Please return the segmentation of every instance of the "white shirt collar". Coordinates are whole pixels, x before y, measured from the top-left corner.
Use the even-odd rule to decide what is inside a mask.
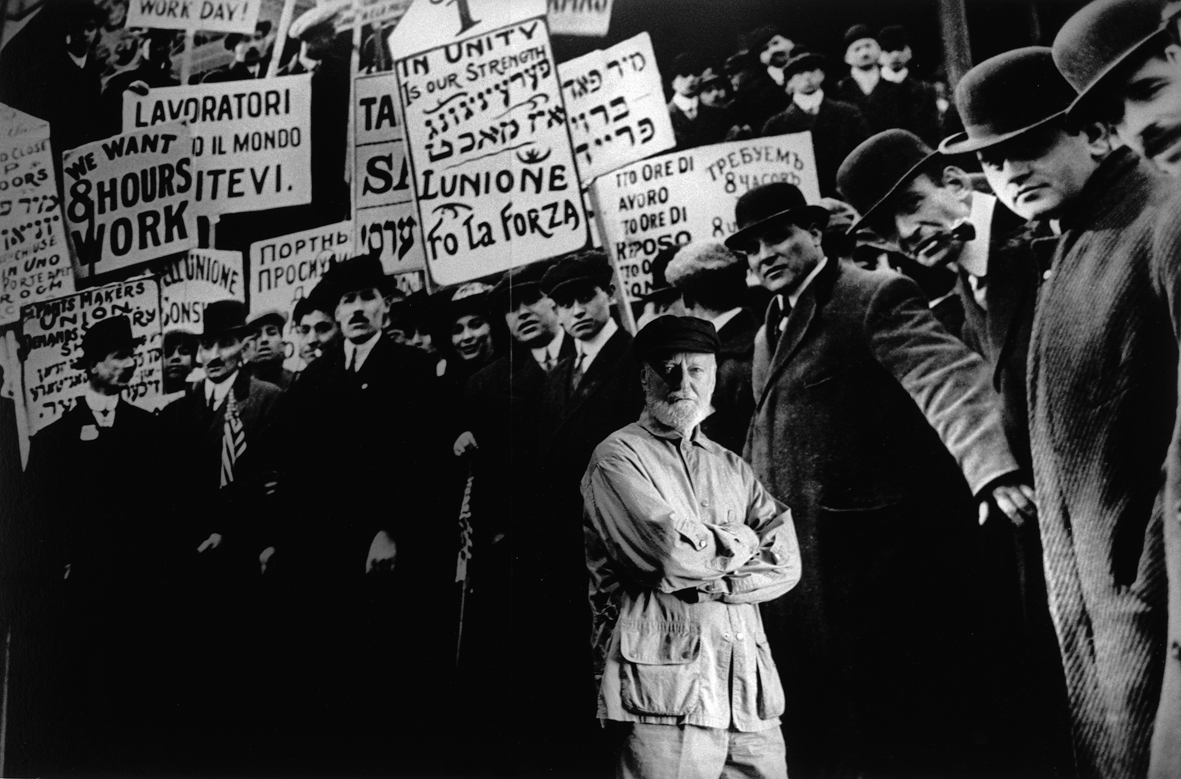
[[[803,293],[817,275],[821,272],[828,262],[828,258],[823,258],[794,291],[788,295],[788,299],[793,309]]]
[[[850,71],[851,76],[865,95],[869,95],[877,85],[880,79],[880,70],[877,66],[866,70],[859,68],[851,68]]]
[[[732,309],[712,318],[709,320],[718,332],[731,320],[742,311],[742,307],[736,307]]]
[[[777,85],[783,86],[785,81],[783,68],[780,68],[768,65],[766,69],[768,74]]]
[[[80,57],[73,55],[71,52],[67,51],[67,53],[72,60],[80,69],[84,69],[86,65],[88,57],[88,53],[83,55]]]
[[[544,346],[531,349],[532,355],[539,365],[544,365],[548,358],[553,364],[557,361],[565,335],[565,331],[559,327],[558,331],[548,344]]]
[[[908,67],[905,67],[900,70],[896,71],[885,68],[880,69],[880,76],[887,81],[897,84],[901,83],[907,78],[909,71]]]
[[[584,373],[610,338],[614,335],[618,327],[613,318],[609,318],[605,325],[593,338],[585,340],[576,340],[575,344],[579,358],[586,357],[582,361],[581,366]]]
[[[114,415],[120,395],[105,395],[98,392],[88,385],[84,389],[84,401],[93,413],[97,424],[101,427],[108,427],[113,425]]]
[[[237,370],[222,382],[216,383],[207,378],[204,381],[204,396],[208,404],[211,398],[213,399],[212,406],[215,409],[220,406],[237,380],[239,372]]]
[[[815,114],[818,110],[824,98],[824,92],[821,88],[810,94],[805,94],[801,92],[797,92],[793,93],[792,98],[793,102],[803,110],[811,114]]]
[[[346,368],[356,371],[361,369],[370,353],[382,334],[379,330],[376,334],[367,341],[360,344],[356,344],[350,340],[346,339],[344,346],[346,359],[345,364]]]
[[[996,204],[996,197],[979,192],[973,192],[968,222],[972,224],[975,230],[975,237],[964,245],[957,262],[962,269],[973,276],[982,277],[988,273],[988,255],[991,236],[991,225]]]
[[[695,113],[698,107],[699,101],[698,97],[686,97],[678,93],[673,93],[672,102],[686,114],[691,114]]]

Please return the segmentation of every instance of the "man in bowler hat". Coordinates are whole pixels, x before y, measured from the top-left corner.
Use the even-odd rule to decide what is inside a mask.
[[[902,25],[890,25],[882,28],[877,38],[880,48],[879,60],[881,81],[896,87],[897,128],[905,129],[917,135],[927,143],[936,144],[940,138],[940,116],[937,104],[937,96],[934,86],[918,78],[909,67],[913,54],[908,33]],[[886,86],[885,93],[893,91]]]
[[[608,436],[596,449],[582,480],[586,556],[593,616],[591,632],[600,721],[617,723],[621,733],[616,776],[636,778],[748,776],[786,779],[785,745],[778,718],[786,706],[782,686],[766,640],[758,605],[780,597],[799,581],[801,563],[791,513],[765,490],[740,456],[708,439],[699,425],[710,412],[720,342],[714,325],[702,319],[671,315],[655,319],[637,334],[635,345],[646,403],[640,418]]]
[[[1027,381],[1031,448],[1049,597],[1069,693],[1079,774],[1102,776],[1143,776],[1152,768],[1173,776],[1177,771],[1181,670],[1175,653],[1166,657],[1166,585],[1176,588],[1181,558],[1166,568],[1166,547],[1176,549],[1177,484],[1181,477],[1177,434],[1177,344],[1181,321],[1173,300],[1181,274],[1181,205],[1175,185],[1129,148],[1119,147],[1090,94],[1103,80],[1103,69],[1067,73],[1074,91],[1057,74],[1049,48],[1033,47],[999,55],[977,65],[960,81],[956,96],[966,127],[964,146],[975,151],[997,197],[1025,217],[1057,220],[1063,234],[1042,284],[1031,336]],[[1159,700],[1162,710],[1154,741],[1153,715]],[[1024,93],[1013,93],[1013,82],[1030,85]],[[1064,89],[1077,93],[1070,102],[1058,96]],[[1181,623],[1171,623],[1174,642]],[[1162,672],[1170,681],[1162,693]]]
[[[130,386],[139,360],[134,350],[145,340],[134,335],[129,317],[120,314],[96,322],[84,332],[74,367],[85,372],[86,382],[72,409],[33,437],[27,471],[36,541],[27,548],[41,568],[26,589],[31,597],[44,592],[45,621],[36,673],[45,686],[38,690],[43,717],[39,721],[53,750],[30,773],[123,773],[152,769],[159,742],[153,698],[164,682],[154,674],[165,650],[155,629],[165,603],[159,599],[164,572],[163,528],[168,524],[160,503],[161,443],[157,422],[151,413],[124,400],[121,393]]]
[[[1077,90],[1086,87],[1084,102],[1091,103],[1090,113],[1109,123],[1120,140],[1170,175],[1181,176],[1181,29],[1173,19],[1161,20],[1159,4],[1142,0],[1096,0],[1080,10],[1063,25],[1054,41],[1053,54],[1058,68]]]
[[[790,702],[784,727],[794,771],[908,775],[958,773],[967,747],[970,699],[960,682],[966,637],[963,616],[971,612],[968,574],[978,500],[1006,506],[1015,517],[1026,503],[1017,464],[1008,450],[984,360],[941,328],[913,282],[901,275],[870,272],[826,258],[820,248],[828,211],[807,202],[797,187],[781,181],[756,188],[739,197],[735,212],[738,229],[725,243],[745,255],[751,270],[774,296],[755,342],[753,381],[756,406],[745,454],[759,481],[791,507],[799,536],[804,574],[796,593],[765,605],[769,634]]]

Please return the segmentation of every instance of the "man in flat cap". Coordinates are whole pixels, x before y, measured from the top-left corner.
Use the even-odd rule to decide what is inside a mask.
[[[1165,655],[1166,637],[1181,642],[1181,620],[1170,620],[1166,633],[1166,582],[1176,596],[1181,559],[1176,530],[1181,465],[1177,430],[1177,345],[1181,319],[1172,300],[1181,275],[1181,205],[1175,183],[1113,137],[1092,89],[1103,77],[1085,80],[1069,71],[1078,95],[1056,73],[1049,49],[1035,47],[1002,54],[978,64],[963,77],[956,92],[967,130],[964,147],[975,150],[991,187],[1001,200],[1024,217],[1057,220],[1063,234],[1042,284],[1032,331],[1027,381],[1032,455],[1050,605],[1058,636],[1070,698],[1080,774],[1104,776],[1143,776],[1151,768],[1174,776],[1180,768],[1181,652]],[[1012,83],[1030,84],[1025,93],[1013,93]],[[1153,711],[1161,704],[1154,745]]]
[[[397,738],[399,754],[415,752],[409,745],[435,717],[443,658],[453,655],[454,639],[440,615],[450,613],[456,545],[455,530],[441,517],[436,485],[444,465],[440,410],[434,399],[433,362],[418,350],[396,343],[381,331],[389,306],[383,296],[388,284],[379,258],[372,254],[339,262],[320,281],[344,339],[307,367],[284,396],[281,419],[276,420],[280,457],[279,487],[287,531],[276,546],[275,560],[292,589],[291,671],[302,683],[288,686],[289,756],[300,761],[289,770],[358,773],[389,766],[389,737]],[[407,754],[407,769],[430,756]],[[329,458],[306,458],[306,451],[329,453]],[[414,640],[407,640],[407,628],[416,629]]]
[[[699,58],[685,52],[674,57],[670,71],[670,88],[672,95],[667,106],[676,141],[676,149],[686,149],[722,142],[731,126],[725,110],[705,105],[700,100],[700,76],[706,67]]]
[[[800,581],[801,559],[790,512],[766,491],[740,456],[708,439],[699,426],[710,411],[719,342],[714,325],[702,319],[669,315],[652,321],[636,336],[635,353],[643,365],[640,379],[646,405],[640,419],[611,434],[596,447],[582,481],[586,556],[593,616],[592,637],[599,720],[622,723],[616,776],[634,778],[750,776],[787,778],[785,747],[779,720],[786,702],[757,604],[777,599]]]
[[[752,271],[774,296],[755,344],[753,375],[756,409],[745,454],[760,482],[791,507],[800,536],[804,574],[798,591],[765,607],[771,639],[792,703],[785,728],[796,771],[906,775],[956,773],[967,746],[963,720],[970,704],[960,684],[965,612],[975,517],[995,502],[1016,518],[1028,507],[1017,464],[1008,450],[985,362],[940,326],[913,282],[901,275],[869,272],[825,258],[820,247],[828,211],[807,202],[797,187],[782,181],[752,189],[736,202],[737,231],[725,243],[745,255]]]
[[[1056,243],[1047,225],[1030,226],[987,193],[974,191],[967,173],[952,158],[935,151],[914,134],[897,128],[874,135],[845,159],[838,174],[838,187],[862,217],[848,229],[851,236],[865,225],[906,252],[896,266],[918,283],[937,319],[989,363],[1009,446],[1028,484],[1032,484],[1026,399],[1026,361],[1041,269]],[[987,635],[996,645],[988,672],[1001,675],[991,697],[1013,708],[1016,695],[1022,695],[1022,705],[997,720],[1016,741],[1008,751],[1010,759],[1023,762],[1024,769],[1039,773],[1068,751],[1065,739],[1046,738],[1045,727],[1057,722],[1059,735],[1067,733],[1065,690],[1046,598],[1039,531],[1034,521],[1015,525],[1006,521],[988,523],[981,538],[989,584],[984,597],[992,605],[997,624]],[[1026,726],[1015,723],[1020,717],[1030,717]],[[1031,488],[1020,496],[1033,501]],[[1016,685],[1007,696],[1005,684]]]
[[[909,36],[905,28],[900,25],[890,25],[882,28],[877,38],[880,48],[879,64],[881,80],[897,87],[896,102],[896,127],[910,131],[922,138],[926,143],[935,144],[940,140],[940,115],[934,86],[920,79],[911,72],[909,65],[913,57]]]
[[[787,108],[771,117],[762,127],[760,135],[765,136],[811,131],[819,185],[822,195],[836,197],[835,177],[840,163],[855,147],[869,136],[870,131],[860,109],[853,105],[828,95],[823,88],[826,64],[822,55],[796,48],[795,53],[784,66],[785,87],[792,101]]]
[[[743,451],[754,404],[751,376],[754,337],[759,325],[754,315],[742,306],[747,294],[747,266],[744,259],[718,241],[700,240],[682,247],[669,264],[664,277],[681,293],[685,314],[714,324],[720,341],[716,356],[716,385],[712,399],[713,413],[701,423],[701,429],[715,442],[738,454]]]
[[[1166,8],[1165,20],[1161,19],[1159,3],[1146,0],[1096,0],[1079,11],[1063,25],[1053,43],[1053,55],[1058,68],[1077,90],[1084,93],[1077,108],[1108,123],[1123,143],[1154,163],[1159,169],[1173,176],[1181,176],[1181,29]]]
[[[30,492],[30,543],[21,550],[36,561],[35,579],[25,583],[26,607],[44,607],[49,630],[34,672],[45,685],[38,690],[43,718],[37,721],[53,750],[29,773],[128,773],[152,768],[147,759],[160,744],[148,734],[157,735],[151,695],[162,682],[152,672],[165,649],[158,641],[159,596],[164,578],[163,528],[169,523],[161,510],[161,440],[155,416],[121,397],[134,378],[138,361],[136,349],[145,339],[134,335],[129,317],[119,314],[93,323],[83,334],[74,367],[85,372],[86,382],[71,409],[32,438],[27,471]]]
[[[286,356],[286,342],[283,337],[287,319],[286,315],[280,311],[266,311],[248,321],[250,344],[249,370],[262,381],[273,384],[284,391],[289,387],[295,376],[294,372],[284,366]]]

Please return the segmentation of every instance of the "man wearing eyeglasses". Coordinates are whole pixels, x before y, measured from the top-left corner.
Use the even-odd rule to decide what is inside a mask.
[[[869,272],[826,258],[821,247],[828,211],[807,202],[797,187],[780,181],[747,191],[736,204],[737,231],[725,243],[745,255],[751,270],[774,297],[756,340],[752,374],[756,406],[745,454],[759,480],[793,511],[800,539],[803,577],[796,591],[763,607],[770,639],[788,696],[784,724],[790,774],[956,775],[967,753],[974,696],[962,680],[962,663],[972,663],[964,619],[971,611],[972,536],[977,501],[997,505],[1016,517],[1029,503],[1026,491],[1014,481],[1018,466],[1008,449],[985,362],[940,326],[914,283],[901,275]]]

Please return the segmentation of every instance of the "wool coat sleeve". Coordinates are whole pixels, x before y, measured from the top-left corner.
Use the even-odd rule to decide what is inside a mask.
[[[704,583],[717,582],[728,574],[737,572],[759,552],[761,541],[756,531],[745,524],[722,525],[701,522],[693,517],[681,515],[664,497],[658,486],[639,460],[613,454],[598,460],[588,472],[583,491],[590,524],[602,540],[609,556],[637,579],[665,593],[694,588]]]
[[[891,278],[875,288],[866,310],[864,330],[874,357],[892,373],[914,400],[959,465],[974,494],[978,494],[998,478],[1020,470],[1006,443],[999,407],[990,384],[990,371],[982,358],[946,331],[938,322],[908,279]]]

